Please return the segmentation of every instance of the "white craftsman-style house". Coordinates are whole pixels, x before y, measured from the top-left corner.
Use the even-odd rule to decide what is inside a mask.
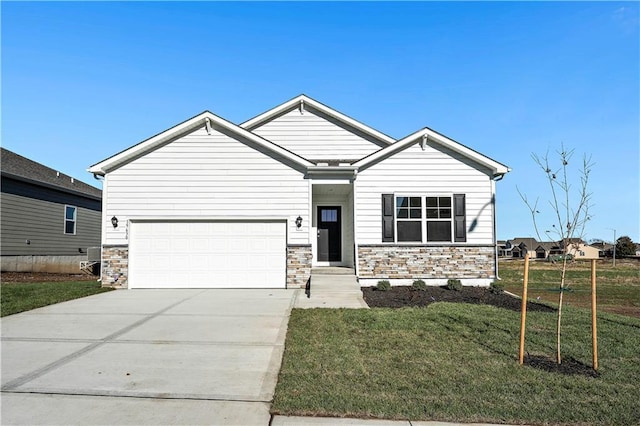
[[[362,286],[387,278],[394,284],[407,284],[418,278],[439,285],[454,277],[467,285],[487,285],[496,278],[495,185],[510,168],[426,127],[399,140],[392,138],[302,94],[239,125],[206,111],[88,168],[90,172],[103,179],[102,285],[133,288],[304,288],[310,277],[312,267],[341,266],[353,268]]]

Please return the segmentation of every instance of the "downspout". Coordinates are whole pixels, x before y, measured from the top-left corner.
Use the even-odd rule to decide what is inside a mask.
[[[359,259],[358,248],[357,225],[358,224],[357,217],[357,182],[356,177],[357,173],[355,171],[352,186],[352,213],[353,215],[352,219],[353,223],[353,232],[354,254],[354,269],[357,280],[359,276]]]
[[[101,223],[100,227],[101,233],[100,261],[100,276],[98,281],[102,284],[103,282],[103,274],[104,266],[103,253],[104,247],[106,240],[106,234],[105,225],[107,222],[107,217],[106,212],[107,206],[106,202],[107,186],[108,186],[107,182],[106,175],[101,175],[94,173],[94,178],[102,182],[102,202]]]
[[[497,240],[497,231],[496,208],[497,205],[496,200],[496,182],[502,180],[505,174],[498,174],[494,175],[491,181],[492,203],[492,211],[493,233],[494,255],[494,260],[495,280],[502,280],[499,276],[499,268]]]

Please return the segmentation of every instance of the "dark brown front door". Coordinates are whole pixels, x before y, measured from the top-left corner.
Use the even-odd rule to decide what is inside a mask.
[[[318,231],[317,242],[318,261],[341,261],[341,210],[340,206],[317,206],[317,227]]]

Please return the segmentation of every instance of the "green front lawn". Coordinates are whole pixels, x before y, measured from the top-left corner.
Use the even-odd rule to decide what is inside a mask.
[[[437,303],[425,308],[350,310],[292,310],[283,361],[272,409],[276,414],[473,422],[548,424],[640,424],[640,385],[640,319],[605,313],[599,314],[599,377],[590,376],[591,354],[590,317],[588,311],[569,307],[564,315],[563,346],[565,363],[574,363],[583,374],[567,374],[546,371],[538,367],[517,365],[520,313],[483,305]],[[555,343],[555,313],[533,313],[529,314],[526,350],[530,355],[553,358]]]
[[[614,269],[611,260],[597,260],[596,274],[598,310],[632,316],[640,319],[640,262],[636,260],[619,259]],[[528,291],[528,298],[558,303],[558,294],[556,290],[559,285],[561,273],[560,265],[542,261],[533,261],[530,265]],[[576,261],[569,263],[567,271],[567,283],[570,290],[564,294],[565,302],[570,305],[588,308],[591,302],[591,267],[589,261]],[[524,260],[501,260],[499,266],[499,273],[504,289],[520,296],[522,292],[524,268]]]
[[[4,283],[0,284],[0,312],[1,316],[5,316],[61,302],[104,292],[112,290],[112,288],[103,288],[100,283],[93,281],[74,281],[70,282],[19,283]]]

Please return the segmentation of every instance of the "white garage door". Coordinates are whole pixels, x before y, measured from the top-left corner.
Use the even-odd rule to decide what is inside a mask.
[[[286,221],[265,222],[247,221],[165,221],[131,222],[129,253],[129,288],[286,288]]]

